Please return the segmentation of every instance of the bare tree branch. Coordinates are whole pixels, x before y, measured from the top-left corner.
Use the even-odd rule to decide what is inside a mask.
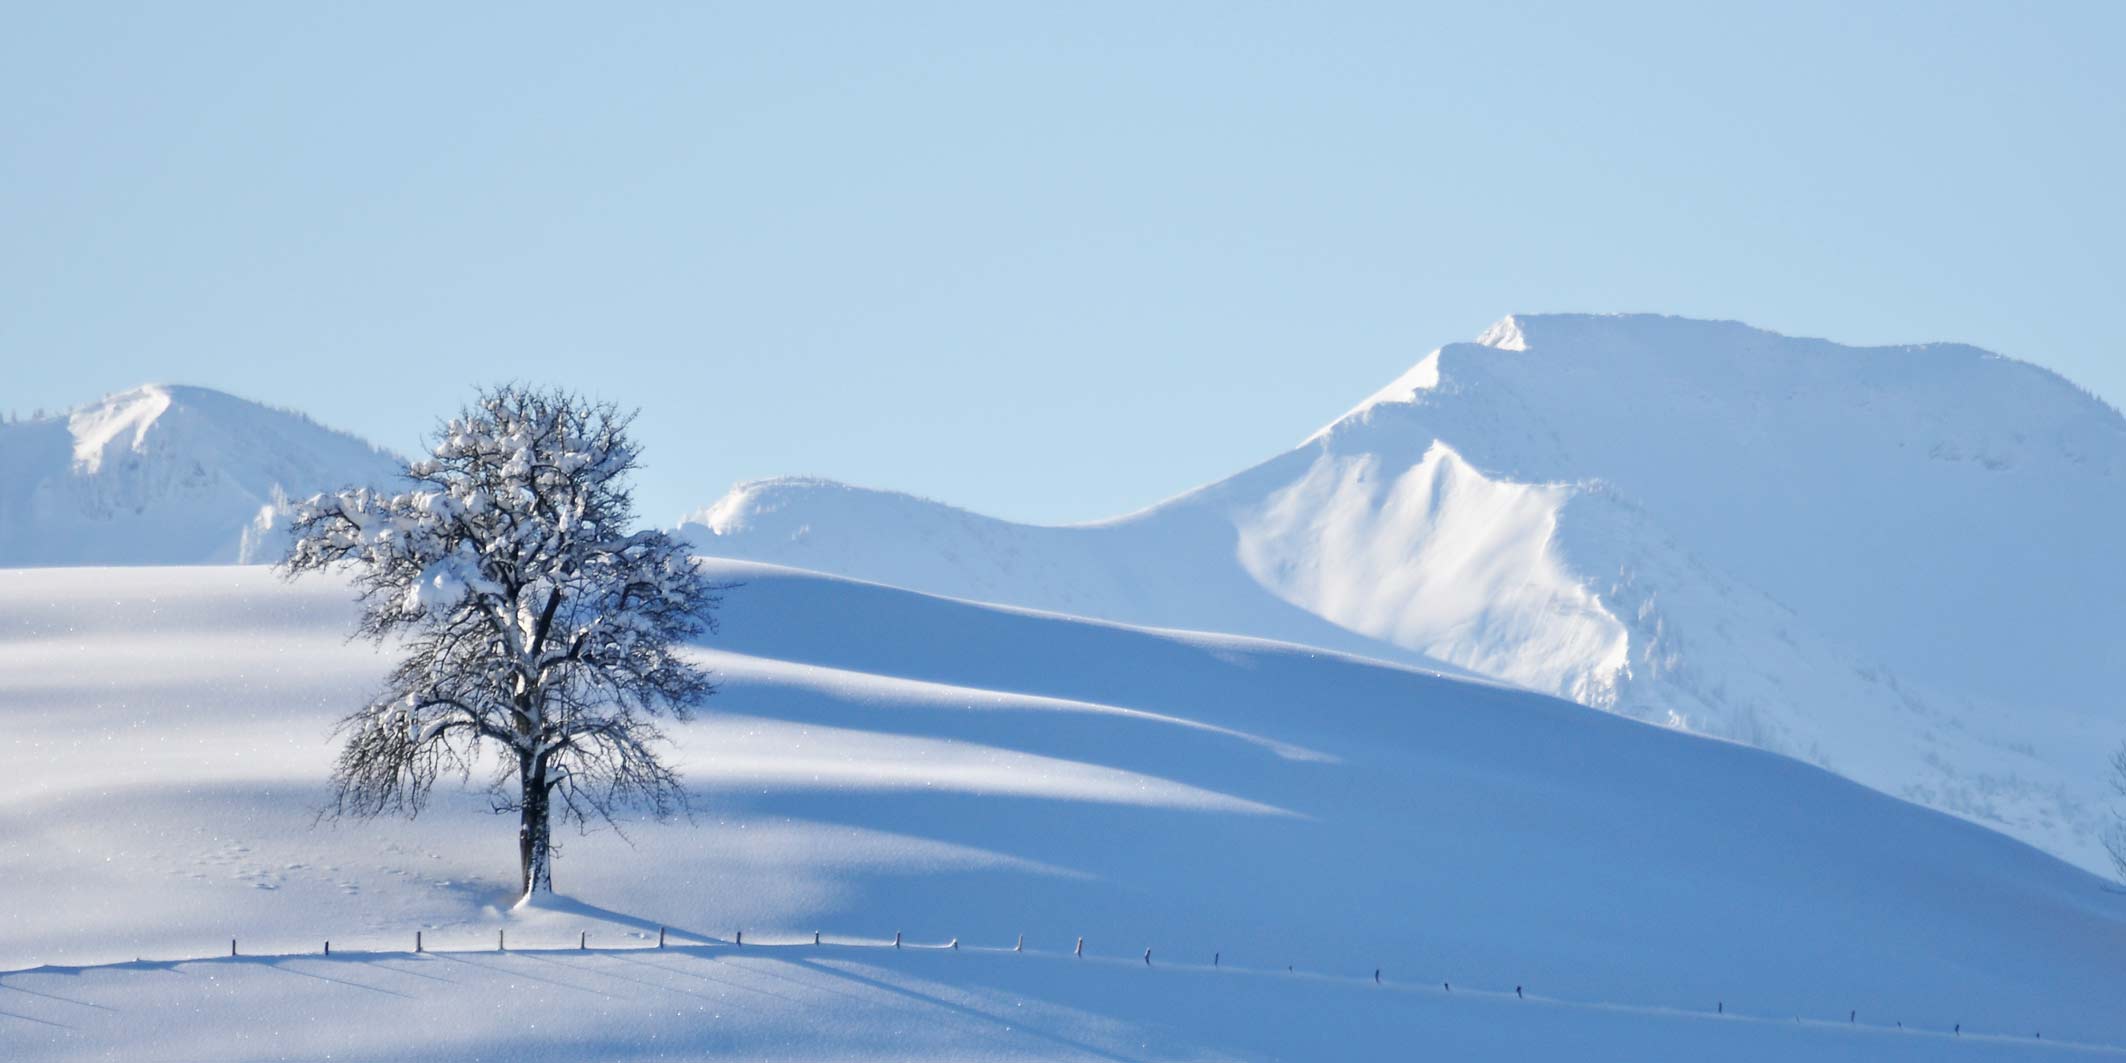
[[[355,635],[398,645],[405,653],[377,697],[342,720],[331,816],[417,815],[445,773],[468,781],[482,754],[498,750],[503,765],[487,786],[494,809],[520,813],[520,867],[527,892],[550,889],[551,821],[610,824],[624,807],[662,818],[687,809],[685,787],[657,752],[665,740],[654,718],[684,719],[715,690],[709,676],[680,652],[686,643],[713,632],[721,587],[703,576],[682,543],[660,531],[628,531],[635,515],[626,479],[640,456],[626,432],[632,415],[561,392],[507,385],[488,390],[434,433],[431,456],[404,470],[414,489],[397,495],[360,490],[314,497],[291,507],[292,544],[281,569],[289,578],[324,570],[350,572],[361,608]]]

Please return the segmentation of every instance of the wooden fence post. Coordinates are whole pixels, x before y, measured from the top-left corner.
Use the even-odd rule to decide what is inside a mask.
[[[658,948],[662,949],[666,947],[666,928],[660,927],[658,943]]]

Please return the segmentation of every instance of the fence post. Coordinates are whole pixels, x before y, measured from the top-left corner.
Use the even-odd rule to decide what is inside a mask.
[[[1023,952],[1024,938],[1023,933],[1019,934],[1013,952]]]
[[[1376,984],[1381,984],[1382,980],[1381,973],[1381,969],[1376,968],[1373,979]]]
[[[735,945],[739,947],[743,947],[743,932],[741,930],[735,932]]]
[[[587,930],[579,932],[579,950],[587,950]]]
[[[1075,956],[1082,957],[1083,952],[1084,938],[1080,935],[1077,939],[1074,954]]]
[[[1214,968],[1220,966],[1222,957],[1222,953],[1218,952],[1214,952]]]
[[[955,937],[950,941],[949,946],[952,950],[957,951],[959,950],[959,939]]]
[[[822,932],[816,930],[814,937],[814,945],[818,946],[822,944]]]
[[[897,950],[902,947],[902,931],[896,931],[894,942],[894,946]]]
[[[662,949],[666,947],[666,928],[660,927],[658,943],[658,948]]]
[[[422,936],[422,932],[417,929],[416,936],[416,947],[415,952],[420,953],[424,951]]]
[[[233,958],[238,955],[236,939],[232,937],[230,947],[230,954]]]
[[[1151,966],[1151,949],[1147,948],[1144,953],[1143,959],[1146,966]]]
[[[329,939],[324,942],[324,955],[329,957],[331,953],[330,950],[330,944]]]
[[[506,951],[506,931],[502,929],[498,929],[498,951]]]

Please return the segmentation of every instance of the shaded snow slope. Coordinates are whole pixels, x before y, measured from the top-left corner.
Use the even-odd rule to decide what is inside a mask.
[[[1233,525],[1216,513],[1184,511],[1163,514],[1163,519],[1068,527],[1039,527],[1002,521],[916,497],[813,479],[791,478],[746,484],[681,527],[703,550],[911,587],[939,595],[1185,630],[1229,631],[1451,669],[1449,665],[1357,633],[1270,593],[1231,561],[1241,542]]]
[[[700,650],[723,684],[706,715],[671,730],[700,800],[696,821],[563,838],[556,883],[590,905],[509,912],[514,828],[474,795],[451,795],[419,820],[316,825],[333,718],[368,695],[385,659],[345,641],[349,590],[328,580],[286,586],[260,567],[0,571],[0,729],[15,769],[0,777],[0,911],[28,914],[0,923],[0,967],[208,957],[239,937],[247,954],[404,948],[417,928],[432,948],[490,948],[499,929],[518,947],[653,943],[659,925],[698,941],[808,941],[811,933],[1004,947],[1023,934],[1036,956],[731,953],[652,957],[524,955],[182,964],[0,975],[0,1044],[9,1058],[170,1055],[412,1055],[395,1015],[431,1016],[446,1057],[520,1043],[527,1017],[551,1036],[525,1058],[622,1055],[1231,1058],[1373,1055],[1435,1035],[1467,1059],[1630,1058],[2042,1058],[2020,1043],[1915,1039],[1842,1025],[1849,1008],[1877,1023],[2126,1045],[2118,956],[2126,946],[2126,899],[2092,876],[1999,834],[1868,790],[1798,761],[1595,712],[1541,695],[1287,644],[1157,631],[969,603],[775,567],[714,561],[731,582],[721,635]],[[1259,974],[1166,971],[1212,956]],[[263,1017],[239,1040],[222,1023],[234,1007]],[[1365,996],[1378,966],[1399,995]],[[1717,1004],[1773,1024],[1705,1017]],[[1081,934],[1096,965],[1062,957]],[[1501,999],[1516,985],[1559,1005]]]
[[[1027,528],[900,496],[810,480],[745,484],[685,524],[702,549],[966,597],[1164,626],[1258,634],[1414,662],[1436,661],[1634,717],[1757,744],[2001,829],[2090,868],[2108,867],[2097,838],[2107,822],[2104,756],[2126,727],[2115,706],[2126,681],[2126,569],[2115,535],[2126,519],[2126,424],[2116,411],[2043,369],[1956,344],[1858,349],[1727,324],[1646,315],[1508,317],[1474,343],[1447,345],[1289,453],[1138,514],[1074,528]]]
[[[344,486],[387,484],[397,476],[393,457],[356,438],[322,427],[304,417],[199,387],[147,386],[105,398],[61,416],[0,425],[0,567],[84,564],[147,564],[231,562],[243,559],[254,518],[280,494],[299,496]]]

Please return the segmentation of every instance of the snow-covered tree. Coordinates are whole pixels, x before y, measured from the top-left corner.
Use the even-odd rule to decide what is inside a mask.
[[[494,810],[518,813],[521,882],[526,896],[552,890],[553,818],[584,825],[631,806],[663,818],[685,807],[686,795],[674,771],[660,758],[658,717],[682,719],[713,690],[708,674],[680,654],[684,642],[713,630],[719,587],[700,573],[684,544],[661,531],[629,531],[634,512],[626,480],[640,453],[627,432],[631,416],[565,393],[510,385],[485,390],[433,437],[432,455],[404,469],[413,490],[390,494],[358,489],[296,503],[290,516],[291,545],[281,570],[290,577],[325,569],[350,571],[362,606],[358,633],[406,652],[378,696],[342,721],[333,814],[364,816],[419,813],[439,777],[487,772]]]

